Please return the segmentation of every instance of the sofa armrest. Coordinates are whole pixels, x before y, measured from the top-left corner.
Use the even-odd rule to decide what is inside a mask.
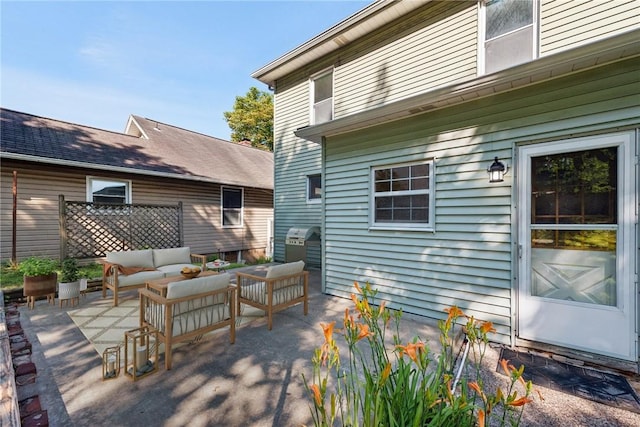
[[[208,258],[204,255],[191,253],[190,255],[192,264],[198,264],[203,272],[206,270],[206,258]]]

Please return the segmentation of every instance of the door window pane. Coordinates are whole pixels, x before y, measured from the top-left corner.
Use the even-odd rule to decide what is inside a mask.
[[[615,147],[546,156],[532,158],[531,180],[532,184],[532,224],[617,224],[617,151]]]

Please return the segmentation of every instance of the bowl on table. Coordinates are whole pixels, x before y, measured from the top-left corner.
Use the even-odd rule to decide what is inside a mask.
[[[197,277],[201,272],[201,270],[199,269],[191,269],[187,270],[183,269],[180,273],[185,279],[191,279]]]

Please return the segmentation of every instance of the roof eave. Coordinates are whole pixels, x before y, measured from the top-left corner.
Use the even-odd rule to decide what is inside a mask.
[[[332,27],[254,72],[250,76],[272,87],[275,86],[276,80],[288,74],[294,70],[298,69],[359,38],[427,3],[433,0],[419,0],[405,1],[381,0],[373,3],[360,10]]]
[[[323,137],[328,137],[402,119],[429,111],[452,106],[550,80],[640,55],[640,30],[634,30],[619,35],[542,58],[501,71],[469,80],[438,88],[384,105],[353,114],[320,124],[301,128],[294,132],[296,136],[315,143],[321,143]]]
[[[206,177],[190,175],[178,174],[121,167],[74,161],[60,159],[26,155],[13,153],[1,152],[0,159],[7,159],[61,166],[82,168],[94,170],[124,173],[139,175],[174,179],[209,183],[259,189],[273,190],[273,187],[265,186],[249,185],[245,183],[231,180],[223,182],[218,180],[214,180]]]

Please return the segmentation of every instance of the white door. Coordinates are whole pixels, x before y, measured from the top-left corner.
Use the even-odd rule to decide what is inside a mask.
[[[631,132],[523,146],[518,151],[519,244],[518,333],[519,338],[547,343],[633,361],[637,360],[637,336],[635,331],[636,301],[635,297],[636,231],[635,201],[636,188],[635,151]]]

